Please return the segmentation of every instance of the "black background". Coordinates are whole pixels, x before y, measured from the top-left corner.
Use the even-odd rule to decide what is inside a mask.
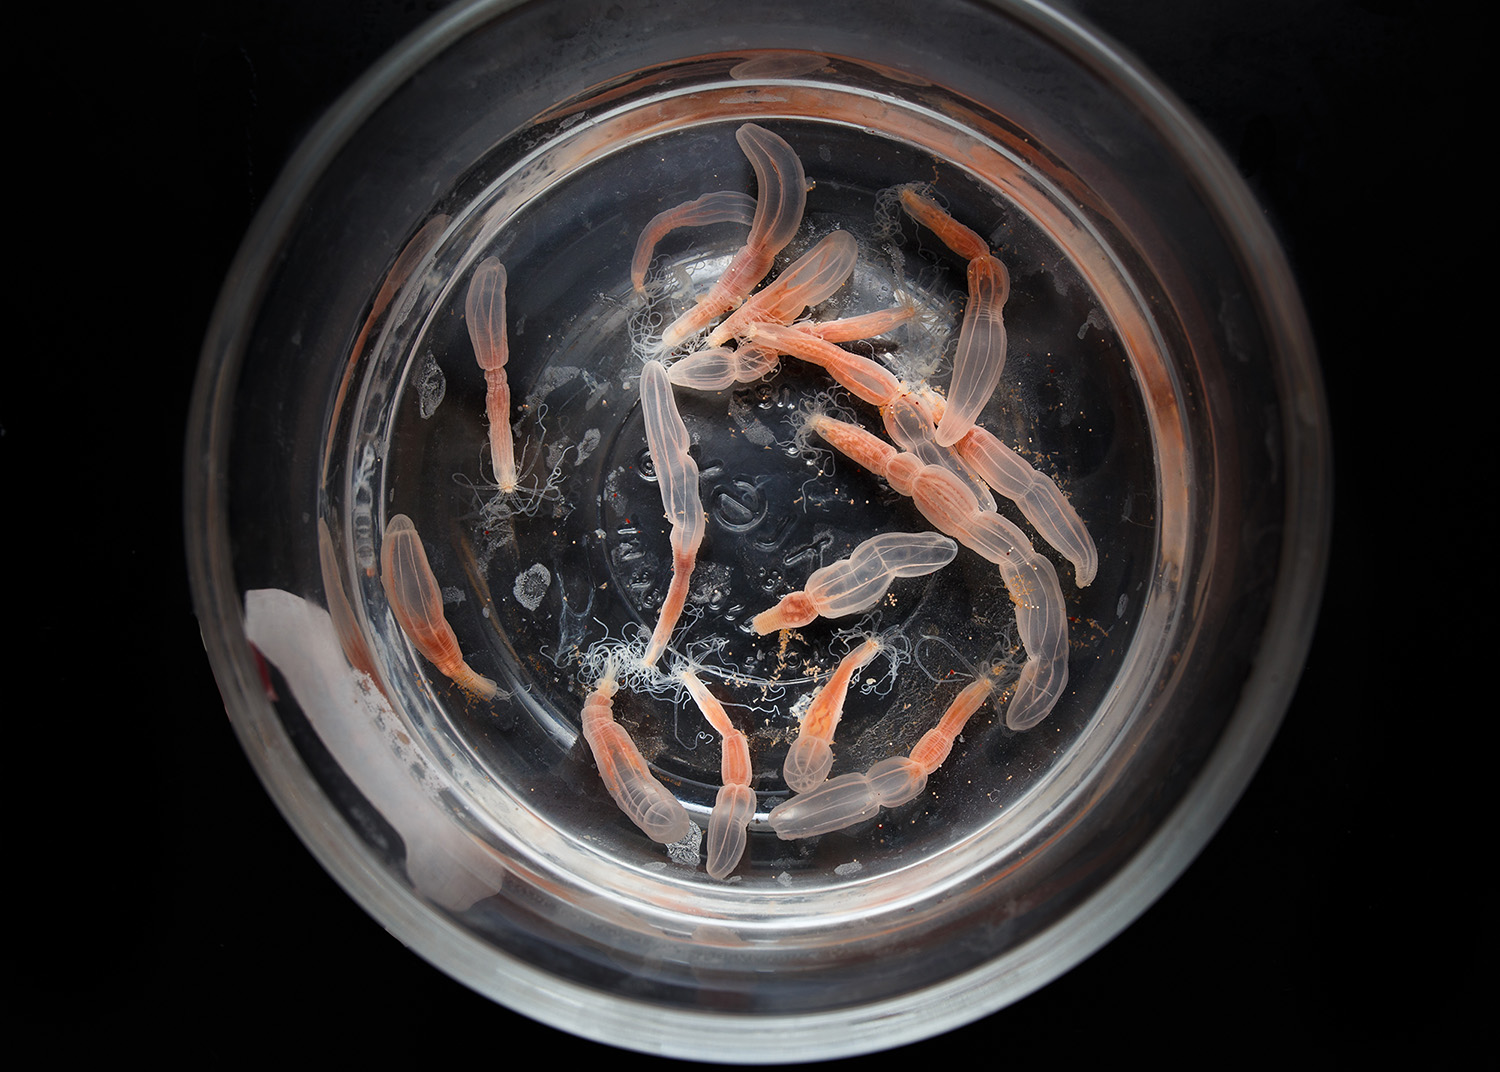
[[[275,811],[235,742],[199,641],[181,556],[181,448],[188,396],[207,319],[233,252],[295,143],[350,82],[440,4],[391,0],[235,1],[197,8],[155,7],[54,19],[63,50],[21,56],[18,66],[34,95],[15,100],[12,170],[24,190],[12,247],[14,309],[23,328],[0,406],[0,471],[17,502],[47,503],[48,524],[8,528],[9,561],[44,563],[20,570],[18,674],[43,679],[54,706],[11,710],[47,768],[43,786],[11,795],[27,817],[12,848],[11,879],[39,906],[36,927],[51,956],[25,968],[38,1009],[70,1012],[64,1044],[190,1059],[278,1057],[292,1048],[357,1060],[374,1057],[509,1062],[622,1056],[526,1020],[466,990],[400,947],[326,876]],[[1076,3],[1162,79],[1217,136],[1260,200],[1298,275],[1323,361],[1338,459],[1336,529],[1324,610],[1296,700],[1255,781],[1198,861],[1135,925],[1075,970],[1017,1005],[920,1047],[860,1059],[867,1068],[917,1060],[1043,1063],[1141,1057],[1182,1061],[1323,1045],[1351,1055],[1414,1026],[1441,1050],[1463,1024],[1458,983],[1401,967],[1424,931],[1437,874],[1399,830],[1414,786],[1436,775],[1411,760],[1401,727],[1447,715],[1424,675],[1427,643],[1410,628],[1402,572],[1421,568],[1392,549],[1397,539],[1429,546],[1428,507],[1412,473],[1385,465],[1396,433],[1431,422],[1414,382],[1461,373],[1474,359],[1428,332],[1419,348],[1410,325],[1427,297],[1413,277],[1458,270],[1424,236],[1412,188],[1434,169],[1443,138],[1431,128],[1459,47],[1409,3],[1342,0],[1120,3]],[[1454,952],[1463,971],[1477,966],[1479,941]],[[1449,550],[1437,560],[1444,577],[1467,566]],[[1415,991],[1441,999],[1418,1013]]]

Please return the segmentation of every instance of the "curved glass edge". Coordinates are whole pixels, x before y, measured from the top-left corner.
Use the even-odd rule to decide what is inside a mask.
[[[1328,409],[1312,334],[1290,266],[1277,239],[1250,192],[1214,138],[1163,85],[1120,46],[1073,15],[1057,12],[1034,0],[1019,0],[1041,30],[1056,29],[1076,48],[1076,55],[1104,72],[1144,115],[1154,117],[1165,140],[1183,156],[1188,174],[1201,179],[1206,202],[1221,211],[1224,230],[1237,236],[1271,341],[1278,397],[1282,404],[1287,490],[1283,562],[1255,670],[1244,688],[1232,732],[1214,755],[1216,765],[1229,749],[1238,763],[1254,748],[1254,764],[1247,764],[1223,809],[1222,819],[1250,779],[1274,736],[1297,683],[1297,676],[1266,673],[1265,665],[1301,663],[1309,649],[1326,576],[1332,528],[1333,461]],[[1260,733],[1247,735],[1244,724],[1258,711]],[[997,8],[1006,6],[1003,0],[986,0]],[[1199,782],[1212,781],[1212,767]],[[1217,827],[1216,823],[1201,840],[1205,843]]]
[[[1122,47],[1073,14],[1054,10],[1035,0],[1019,0],[1016,13],[1097,71],[1153,122],[1167,145],[1182,155],[1188,175],[1201,181],[1206,203],[1220,211],[1225,232],[1236,235],[1270,339],[1282,424],[1287,491],[1282,563],[1260,647],[1231,721],[1201,773],[1172,814],[1130,862],[1078,909],[1068,927],[1056,927],[1017,952],[1041,972],[1023,988],[1004,984],[987,993],[985,1014],[1020,999],[1101,948],[1147,910],[1186,870],[1220,828],[1256,773],[1282,722],[1301,675],[1278,668],[1303,664],[1310,646],[1325,585],[1332,531],[1333,459],[1328,409],[1309,323],[1284,252],[1250,192],[1214,138],[1175,96]],[[1005,0],[986,0],[993,7],[1010,9]]]
[[[371,851],[349,828],[300,819],[293,805],[310,796],[327,802],[261,692],[252,655],[243,641],[205,633],[205,648],[216,675],[250,703],[232,706],[231,722],[257,775],[301,840],[342,887],[403,944],[463,984],[527,1016],[569,1028],[590,1039],[656,1054],[724,1060],[728,1050],[743,1062],[822,1059],[871,1052],[931,1037],[994,1012],[1051,982],[1121,932],[1168,888],[1207,844],[1247,785],[1274,736],[1296,684],[1296,675],[1265,669],[1302,661],[1310,642],[1326,571],[1331,524],[1331,458],[1325,402],[1308,326],[1283,253],[1249,193],[1214,141],[1165,88],[1134,65],[1121,49],[1074,17],[1030,0],[987,0],[988,5],[1024,21],[1069,49],[1128,95],[1207,184],[1229,230],[1241,235],[1272,333],[1284,408],[1288,489],[1284,558],[1262,648],[1228,731],[1179,808],[1141,851],[1067,920],[981,970],[891,1002],[807,1017],[752,1017],[670,1010],[616,999],[606,1011],[595,1007],[590,990],[562,982],[479,943],[391,878]],[[231,269],[206,338],[186,436],[188,457],[223,456],[228,433],[215,404],[236,380],[241,354],[232,326],[261,296],[243,283],[262,277],[296,216],[293,206],[353,127],[427,60],[483,22],[518,5],[516,0],[482,0],[439,15],[406,40],[340,98],[306,138],[269,195]],[[202,621],[239,622],[242,608],[226,606],[221,594],[234,591],[227,562],[212,551],[228,544],[223,473],[198,466],[185,472],[185,524],[195,608]]]

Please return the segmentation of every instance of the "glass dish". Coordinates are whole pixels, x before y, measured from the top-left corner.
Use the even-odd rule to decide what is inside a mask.
[[[321,862],[389,931],[454,977],[526,1015],[600,1040],[679,1056],[769,1061],[844,1055],[911,1042],[988,1014],[1068,969],[1128,924],[1188,864],[1237,797],[1274,734],[1308,644],[1326,557],[1328,454],[1313,348],[1286,267],[1245,191],[1214,148],[1156,89],[1080,26],[1038,5],[700,4],[559,3],[455,8],[416,34],[340,103],[294,158],[239,254],[209,332],[190,431],[187,521],[194,589],[211,659],[241,740],[271,794]],[[787,361],[767,380],[712,394],[678,393],[710,522],[688,606],[665,665],[690,657],[750,739],[757,804],[745,857],[725,882],[706,875],[699,844],[654,844],[612,804],[578,728],[603,647],[652,627],[672,566],[635,385],[652,331],[721,270],[744,236],[729,224],[675,232],[658,245],[656,301],[636,296],[628,272],[638,235],[655,213],[717,189],[756,190],[734,131],[750,121],[787,140],[812,180],[805,221],[777,269],[835,228],[861,243],[854,276],[818,317],[854,315],[909,297],[924,315],[867,351],[943,385],[965,299],[963,264],[891,207],[890,189],[921,180],[1001,255],[1011,275],[1006,374],[982,422],[1060,484],[1099,548],[1099,575],[1084,589],[1054,552],[1069,619],[1069,688],[1042,725],[1018,734],[985,707],[917,799],[839,833],[782,842],[766,816],[788,794],[780,771],[801,707],[860,632],[879,632],[888,648],[859,674],[835,742],[835,775],[907,752],[977,668],[1018,660],[1014,612],[995,568],[966,552],[939,574],[900,581],[872,614],[758,639],[744,623],[873,532],[929,528],[886,484],[797,434],[810,405],[873,422],[819,370]],[[616,700],[616,713],[699,830],[720,786],[719,741],[681,690],[638,674]],[[437,672],[396,626],[378,573],[382,531],[400,513],[420,532],[465,660],[510,695],[482,703]],[[491,255],[507,264],[512,408],[523,472],[521,494],[497,496],[487,462],[484,390],[463,312],[474,267]]]

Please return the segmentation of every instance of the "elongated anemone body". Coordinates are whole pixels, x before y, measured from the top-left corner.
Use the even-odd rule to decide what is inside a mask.
[[[506,325],[506,297],[507,275],[504,267],[497,258],[489,257],[479,265],[471,282],[466,301],[466,320],[477,361],[486,381],[486,411],[488,419],[491,459],[499,488],[507,493],[515,489],[518,481],[514,457],[514,442],[509,420],[510,392],[505,369],[509,357],[508,336]]]
[[[833,762],[831,742],[843,712],[847,692],[854,672],[865,665],[881,649],[878,640],[870,639],[844,657],[835,671],[821,689],[803,718],[798,736],[789,750],[783,768],[783,774],[788,786],[795,792],[805,792],[814,788],[826,779]]]
[[[808,793],[782,803],[770,813],[769,822],[780,838],[788,841],[840,830],[875,816],[883,808],[895,807],[914,799],[925,787],[928,778],[947,758],[957,737],[972,716],[992,693],[996,681],[988,675],[976,679],[954,699],[937,726],[925,733],[908,757],[891,757],[872,766],[869,770],[833,777]]]
[[[978,415],[993,396],[1004,368],[1007,340],[1002,311],[1009,294],[1009,272],[997,258],[985,256],[971,261],[968,268],[969,300],[961,326],[946,410],[937,427],[936,442],[944,448],[953,445],[973,428]]]
[[[734,869],[744,851],[747,839],[747,826],[755,811],[757,797],[750,787],[751,759],[747,739],[733,725],[723,707],[691,670],[684,670],[679,676],[707,721],[720,733],[722,740],[721,774],[724,784],[717,794],[708,829],[706,869],[712,878],[723,879]]]
[[[956,221],[933,200],[918,190],[914,184],[900,189],[900,199],[903,210],[913,219],[934,232],[947,247],[966,261],[991,254],[988,245],[977,233]]]
[[[776,280],[749,299],[709,334],[709,345],[719,345],[740,334],[747,325],[757,322],[787,324],[803,311],[826,300],[843,285],[853,271],[858,251],[854,238],[847,231],[835,231],[822,240],[778,276]]]
[[[659,213],[647,225],[638,241],[631,268],[632,285],[637,294],[644,293],[646,276],[657,244],[670,232],[681,227],[698,227],[721,223],[737,223],[749,225],[753,222],[756,206],[755,198],[739,191],[717,191]]]
[[[673,574],[662,610],[644,657],[645,665],[653,665],[667,645],[685,603],[697,552],[704,536],[706,520],[698,484],[699,471],[689,452],[690,440],[675,403],[667,371],[658,361],[647,361],[640,378],[641,402],[646,433],[667,519],[671,525],[670,541],[673,553]]]
[[[414,524],[405,514],[397,514],[390,519],[384,534],[381,559],[381,578],[393,615],[405,634],[421,654],[458,685],[481,699],[491,699],[499,692],[495,682],[473,671],[462,657],[456,636],[443,615],[441,592]]]
[[[985,429],[976,427],[956,444],[958,451],[994,490],[1014,502],[1042,537],[1074,565],[1076,583],[1080,588],[1089,585],[1096,575],[1098,564],[1097,549],[1084,523],[1052,479],[1036,469]]]
[[[662,350],[670,350],[709,325],[719,315],[743,301],[768,273],[776,255],[791,240],[801,223],[806,201],[806,176],[798,156],[782,138],[755,124],[744,124],[736,133],[736,138],[756,174],[758,192],[755,212],[747,242],[708,293],[664,331],[661,343]]]
[[[807,624],[819,616],[839,617],[870,609],[883,597],[896,577],[913,577],[928,574],[947,565],[957,554],[957,545],[950,539],[933,533],[886,533],[861,543],[847,559],[814,571],[803,591],[789,594],[773,609],[756,616],[751,625],[760,634]]]
[[[663,844],[673,844],[687,836],[692,823],[682,805],[653,775],[628,732],[614,720],[613,697],[617,690],[612,663],[586,699],[582,715],[582,731],[594,757],[606,789],[625,815],[653,840]]]

